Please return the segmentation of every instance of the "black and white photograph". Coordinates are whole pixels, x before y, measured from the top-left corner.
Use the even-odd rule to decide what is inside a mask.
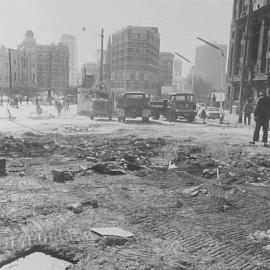
[[[269,140],[270,104],[270,0],[0,0],[0,270],[270,270],[270,144]]]

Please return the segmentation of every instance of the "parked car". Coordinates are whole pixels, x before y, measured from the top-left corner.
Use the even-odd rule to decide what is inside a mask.
[[[216,107],[207,107],[206,110],[207,119],[211,119],[215,120],[216,119],[220,119],[220,109]],[[224,112],[222,112],[222,117],[224,114]]]

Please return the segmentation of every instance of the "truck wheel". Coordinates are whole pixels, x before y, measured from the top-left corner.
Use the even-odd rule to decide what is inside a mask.
[[[149,117],[142,117],[142,122],[149,122]]]
[[[195,118],[194,116],[190,117],[187,118],[188,122],[192,122],[196,119]]]

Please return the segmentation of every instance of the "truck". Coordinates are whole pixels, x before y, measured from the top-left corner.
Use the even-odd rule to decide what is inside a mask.
[[[153,118],[158,120],[162,114],[167,120],[174,122],[180,117],[186,119],[190,122],[194,121],[197,114],[196,104],[195,99],[195,97],[193,93],[173,93],[168,96],[168,99],[165,99],[157,101],[152,101],[150,102],[151,110],[151,114]]]
[[[111,120],[113,115],[113,107],[114,109],[113,98],[111,93],[109,90],[89,89],[79,89],[78,94],[78,114],[86,115],[90,117],[92,120],[96,117],[105,117]]]
[[[117,102],[117,111],[118,121],[121,122],[125,122],[127,117],[133,118],[140,117],[141,117],[143,122],[148,122],[151,114],[150,105],[150,97],[143,92],[127,92],[118,97]]]

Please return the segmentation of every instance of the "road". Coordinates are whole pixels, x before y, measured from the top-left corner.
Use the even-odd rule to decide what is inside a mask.
[[[270,213],[269,209],[270,201],[270,165],[269,150],[261,145],[251,146],[248,143],[252,135],[253,127],[235,124],[235,118],[227,116],[228,123],[221,125],[216,121],[209,121],[205,126],[199,118],[193,123],[181,121],[171,124],[164,120],[142,123],[139,119],[129,120],[125,124],[103,119],[91,120],[86,117],[77,116],[75,107],[60,117],[37,118],[34,112],[34,107],[30,106],[28,110],[12,109],[12,114],[16,117],[15,122],[1,119],[1,143],[0,152],[7,160],[8,175],[0,178],[1,217],[0,222],[1,248],[0,260],[3,264],[28,252],[40,250],[74,262],[73,269],[220,269],[240,269],[245,270],[270,269]],[[110,237],[100,237],[91,231],[91,227],[111,227],[119,227],[133,233],[134,237],[130,239],[122,239]],[[74,180],[63,183],[54,182],[52,172],[55,168],[73,172]],[[109,166],[122,175],[110,175],[110,170],[102,170],[102,174],[90,168],[97,164]],[[57,113],[53,108],[44,108],[46,116]],[[72,211],[69,205],[74,203],[79,204],[79,212]],[[6,114],[3,107],[2,115]]]

